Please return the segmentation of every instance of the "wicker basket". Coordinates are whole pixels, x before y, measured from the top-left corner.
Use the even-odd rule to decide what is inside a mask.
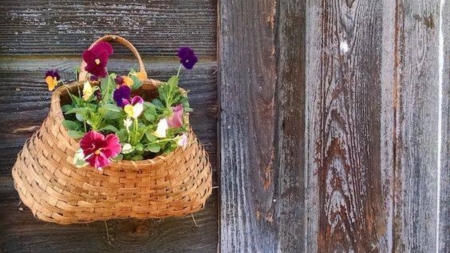
[[[25,144],[12,170],[15,186],[23,203],[30,208],[35,216],[41,220],[63,224],[80,223],[111,219],[130,218],[144,219],[186,215],[202,209],[212,190],[211,167],[206,153],[192,131],[188,135],[189,145],[184,149],[178,148],[173,152],[148,160],[115,162],[101,171],[91,167],[77,168],[71,163],[80,143],[69,137],[61,123],[64,119],[60,105],[69,102],[67,91],[64,87],[60,87],[53,94],[49,113],[41,127]],[[143,82],[140,93],[154,93],[159,81],[148,79],[141,57],[132,44],[120,37],[110,35],[97,40],[93,45],[99,41],[117,41],[130,49],[139,61],[140,70],[139,75]],[[69,86],[73,91],[83,83],[77,82]],[[80,68],[84,70],[84,62]],[[80,77],[85,76],[81,72]]]

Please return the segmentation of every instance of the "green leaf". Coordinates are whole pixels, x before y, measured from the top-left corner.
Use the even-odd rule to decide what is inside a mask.
[[[115,127],[111,125],[106,125],[108,126],[103,127],[98,130],[103,131],[110,131],[116,133],[120,131]]]
[[[132,160],[136,161],[143,160],[143,156],[141,155],[136,155],[132,157]]]
[[[143,82],[140,80],[139,79],[136,75],[132,75],[130,76],[133,81],[133,84],[131,88],[134,90],[138,89],[142,86]]]
[[[138,143],[137,145],[136,143],[135,150],[139,151],[143,151],[143,145],[140,143]]]
[[[123,109],[117,106],[118,105],[111,104],[107,104],[102,106],[101,106],[100,110],[109,111],[117,112],[121,112],[122,110]]]
[[[178,86],[179,78],[176,76],[172,76],[168,81],[167,83],[173,87],[177,87]]]
[[[156,119],[155,115],[150,111],[147,110],[144,114],[145,119],[146,119],[151,123],[155,121]]]
[[[164,107],[163,103],[158,99],[153,99],[152,101],[152,105],[153,103],[156,107],[163,108]]]
[[[116,161],[121,161],[123,159],[123,155],[121,154],[118,155],[114,158],[111,160]]]
[[[73,108],[74,108],[72,105],[68,104],[65,105],[61,107],[62,112],[64,112],[64,113],[72,109]]]
[[[158,153],[161,149],[161,147],[159,145],[155,144],[151,144],[148,146],[148,150],[153,153]]]
[[[70,114],[77,113],[82,115],[86,115],[90,110],[89,108],[75,108],[71,109],[64,114]]]
[[[63,119],[62,124],[67,130],[74,130],[76,131],[81,129],[81,125],[80,123],[68,120],[64,120]]]
[[[83,137],[85,133],[81,132],[81,131],[70,130],[69,129],[68,134],[71,138],[78,139]]]
[[[145,133],[146,137],[149,142],[153,142],[157,140],[157,137],[153,135],[153,131],[146,131]]]
[[[126,130],[125,129],[121,129],[117,132],[116,133],[116,134],[118,137],[121,143],[122,142],[126,142],[127,140],[128,135]]]
[[[106,91],[109,84],[108,82],[109,78],[109,77],[105,78],[102,78],[101,81],[101,87],[102,93]],[[101,94],[104,95],[106,94]]]

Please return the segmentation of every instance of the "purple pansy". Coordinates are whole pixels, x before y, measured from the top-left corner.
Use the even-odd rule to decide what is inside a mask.
[[[113,53],[113,49],[111,45],[107,42],[102,41],[97,43],[90,49],[83,51],[83,59],[87,65],[84,69],[91,74],[102,78],[106,76],[107,74],[106,66],[108,61],[108,57]]]
[[[198,60],[194,52],[191,48],[187,47],[180,47],[178,51],[178,56],[180,59],[180,63],[187,69],[192,69]]]
[[[114,91],[113,96],[113,97],[115,101],[119,107],[123,107],[126,105],[125,103],[129,104],[128,103],[129,98],[130,100],[131,91],[130,87],[129,87],[125,85],[122,85]]]

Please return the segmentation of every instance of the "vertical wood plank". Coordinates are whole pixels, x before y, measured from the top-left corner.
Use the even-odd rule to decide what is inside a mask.
[[[221,20],[219,46],[220,69],[221,131],[221,252],[301,252],[306,242],[303,238],[305,233],[304,135],[305,43],[305,2],[297,0],[279,1],[254,1],[241,2],[235,1],[222,1],[220,6]]]
[[[275,99],[276,77],[275,36],[275,20],[276,0],[254,0],[242,1],[232,0],[220,2],[219,11],[220,15],[219,38],[219,69],[221,120],[221,229],[221,252],[275,252],[278,246],[277,239],[277,232],[274,202],[274,186],[275,160]]]
[[[279,3],[278,28],[278,43],[277,48],[279,53],[277,65],[278,69],[277,88],[277,130],[278,158],[276,179],[278,183],[277,192],[277,217],[279,217],[279,248],[281,252],[302,252],[307,243],[305,235],[306,212],[305,207],[305,179],[306,175],[305,160],[305,92],[306,42],[306,1],[296,0],[286,0]]]
[[[450,36],[450,3],[448,2],[442,6],[442,28],[443,50],[443,61],[444,59],[442,82],[442,104],[441,108],[442,118],[441,135],[442,133],[441,142],[441,161],[440,200],[439,235],[440,239],[439,252],[446,252],[450,251],[450,113]]]
[[[392,71],[382,66],[383,61],[391,62],[392,58],[383,57],[383,49],[394,51],[382,41],[388,36],[383,26],[383,15],[394,15],[383,8],[383,1],[357,1],[311,1],[311,8],[307,11],[308,29],[307,57],[306,98],[307,109],[306,118],[307,131],[308,197],[307,207],[308,213],[307,235],[309,244],[318,243],[308,247],[308,252],[389,252],[392,246],[389,238],[391,226],[392,199],[388,197],[392,188],[389,176],[389,169],[381,166],[392,166],[392,159],[384,154],[392,152],[392,144],[387,143],[392,136],[392,126],[387,119],[391,118],[392,107],[389,84],[384,84],[385,80],[392,82],[392,78],[383,75]]]
[[[398,42],[399,56],[399,70],[396,107],[396,141],[395,192],[395,222],[396,226],[394,243],[396,252],[437,252],[437,202],[438,148],[439,138],[438,134],[439,100],[439,11],[440,4],[438,0],[427,0],[409,1],[397,0],[397,29],[400,31],[396,34]]]

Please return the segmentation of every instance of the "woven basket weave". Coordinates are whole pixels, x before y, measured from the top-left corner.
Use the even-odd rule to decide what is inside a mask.
[[[185,149],[179,148],[169,154],[158,156],[153,159],[138,161],[125,161],[115,162],[99,171],[91,167],[77,168],[73,165],[73,157],[80,145],[77,141],[69,137],[66,130],[61,123],[64,119],[61,109],[61,105],[69,102],[67,91],[64,87],[60,87],[53,93],[50,110],[40,129],[26,142],[12,170],[15,186],[23,203],[30,208],[35,216],[41,220],[63,224],[80,223],[102,220],[125,218],[135,218],[144,219],[186,215],[202,209],[212,190],[211,167],[206,153],[193,132],[189,131],[188,137],[189,143]],[[118,36],[109,35],[97,40],[93,45],[99,41],[116,41],[128,47],[137,57],[140,67],[139,77],[143,80],[143,85],[139,92],[146,94],[154,93],[159,81],[148,79],[142,60],[135,48],[126,40]],[[77,82],[68,86],[72,92],[78,89],[82,82]],[[84,69],[84,62],[81,69]]]

